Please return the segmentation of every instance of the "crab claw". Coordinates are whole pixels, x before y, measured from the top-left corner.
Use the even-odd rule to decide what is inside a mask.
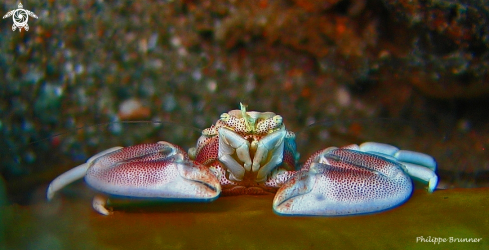
[[[333,216],[360,214],[377,212],[391,208],[401,204],[408,199],[412,191],[412,182],[408,175],[403,172],[401,164],[381,156],[347,149],[331,149],[324,153],[321,161],[312,163],[308,170],[301,170],[278,190],[273,202],[273,207],[276,213],[286,215],[310,215]]]
[[[88,171],[85,180],[92,188],[109,194],[116,195],[143,198],[162,198],[177,199],[200,200],[213,200],[220,195],[221,187],[217,179],[208,168],[196,162],[187,160],[188,161],[162,162],[147,162],[125,163],[117,165],[115,168],[96,171]]]
[[[170,156],[161,159],[138,161],[136,158],[126,162],[114,162],[103,164],[104,161],[96,161],[88,170],[85,177],[85,181],[94,189],[110,194],[124,196],[146,198],[161,198],[178,199],[201,200],[213,200],[219,196],[221,189],[220,183],[214,174],[205,166],[197,162],[189,160],[184,154],[178,151]],[[114,157],[109,154],[107,157]],[[105,162],[109,162],[105,158]]]
[[[205,166],[197,162],[189,160],[185,152],[175,145],[165,142],[159,142],[151,144],[142,144],[125,148],[117,147],[106,150],[90,158],[87,162],[64,173],[51,182],[48,188],[47,195],[48,199],[52,199],[55,193],[68,184],[84,177],[86,182],[93,188],[102,192],[114,195],[141,198],[154,198],[209,201],[216,199],[221,191],[221,186],[216,176]],[[96,199],[93,204],[95,209],[102,214],[109,214],[100,199]]]

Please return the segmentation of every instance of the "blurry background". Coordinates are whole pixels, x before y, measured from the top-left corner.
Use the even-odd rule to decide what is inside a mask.
[[[487,113],[489,90],[488,77],[489,11],[482,1],[338,0],[314,1],[301,0],[127,1],[80,0],[76,1],[23,1],[24,8],[35,13],[39,19],[29,18],[30,31],[12,32],[12,18],[2,19],[0,23],[0,170],[10,202],[28,204],[32,193],[43,193],[47,183],[61,173],[83,162],[93,154],[109,147],[164,140],[179,144],[186,148],[193,146],[201,129],[208,127],[224,112],[239,108],[239,101],[248,104],[250,110],[274,112],[283,116],[288,130],[296,131],[303,162],[310,153],[322,148],[371,141],[383,142],[433,155],[439,163],[442,188],[489,186],[489,126]],[[0,3],[0,12],[4,13],[17,8],[18,2],[9,0]],[[117,123],[129,120],[143,120],[157,122],[131,124]]]

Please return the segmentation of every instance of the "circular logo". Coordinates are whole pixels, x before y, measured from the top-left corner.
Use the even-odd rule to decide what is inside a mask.
[[[28,19],[28,13],[23,9],[17,9],[13,15],[13,20],[15,24],[19,27],[25,26],[26,23],[27,25]]]

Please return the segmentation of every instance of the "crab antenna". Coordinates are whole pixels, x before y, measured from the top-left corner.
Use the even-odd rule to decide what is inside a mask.
[[[244,104],[240,102],[240,108],[242,116],[245,121],[246,126],[247,130],[252,132],[254,131],[255,119],[248,115],[246,111],[247,105]]]
[[[246,112],[247,105],[244,104],[240,102],[240,107],[241,113],[243,118],[246,118],[247,115]]]

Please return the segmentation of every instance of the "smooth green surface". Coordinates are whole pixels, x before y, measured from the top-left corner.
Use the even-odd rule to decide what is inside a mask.
[[[419,189],[407,203],[395,209],[378,214],[358,216],[329,218],[313,217],[282,217],[274,214],[271,208],[272,196],[249,196],[223,197],[212,203],[166,203],[147,205],[142,207],[126,206],[122,202],[116,203],[114,215],[105,217],[92,211],[90,199],[60,194],[53,202],[24,207],[15,205],[2,208],[2,214],[5,218],[5,228],[6,248],[11,249],[89,249],[93,247],[107,249],[180,249],[193,249],[198,248],[223,249],[336,249],[343,247],[362,249],[379,249],[383,248],[420,249],[489,249],[489,188],[442,190],[431,194]],[[444,243],[438,244],[416,242],[416,237],[428,237],[483,238],[479,243]]]

